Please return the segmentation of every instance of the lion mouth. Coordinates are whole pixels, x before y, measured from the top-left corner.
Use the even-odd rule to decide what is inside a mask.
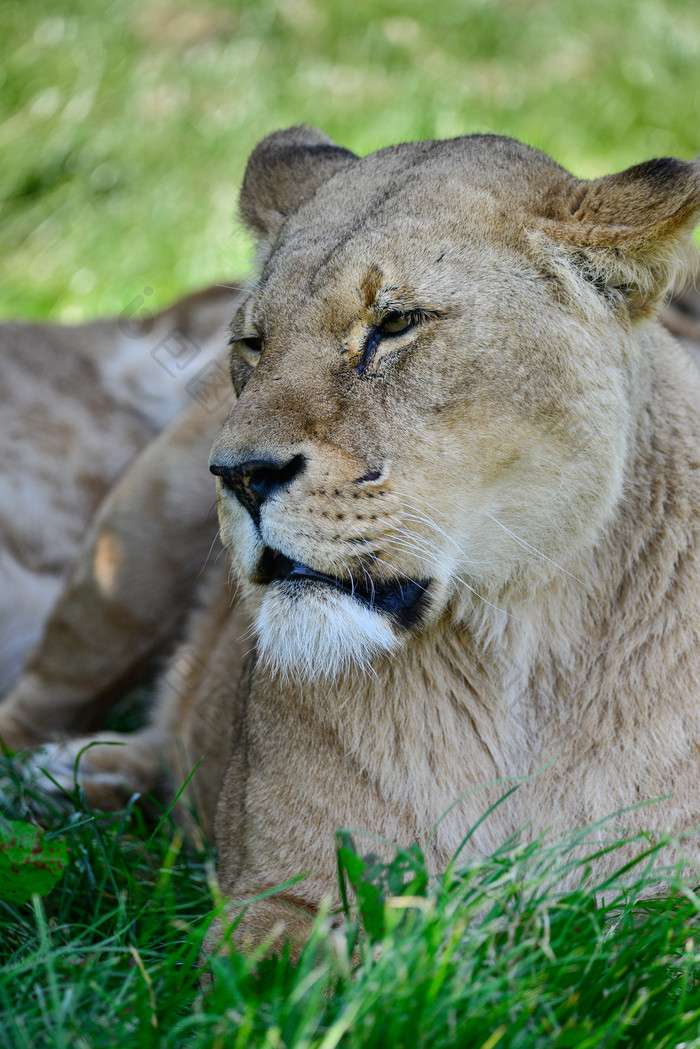
[[[303,588],[326,587],[343,593],[373,611],[384,613],[405,628],[414,627],[420,620],[428,599],[430,580],[415,581],[408,579],[392,584],[385,584],[372,581],[350,582],[318,571],[300,562],[292,560],[280,552],[269,547],[264,549],[255,582],[265,585],[281,582],[289,585],[297,592]]]

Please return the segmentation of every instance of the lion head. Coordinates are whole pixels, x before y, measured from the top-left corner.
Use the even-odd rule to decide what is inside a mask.
[[[493,608],[504,614],[548,583],[553,571],[577,575],[582,550],[590,551],[611,523],[623,493],[640,392],[648,370],[643,334],[654,306],[683,271],[700,184],[697,164],[661,159],[592,182],[577,179],[541,152],[502,137],[483,136],[397,145],[360,159],[304,126],[269,136],[251,154],[241,196],[241,214],[259,240],[260,272],[231,326],[231,368],[238,399],[213,448],[210,467],[218,479],[219,522],[255,618],[258,649],[263,663],[298,677],[329,676],[394,655],[415,635]]]

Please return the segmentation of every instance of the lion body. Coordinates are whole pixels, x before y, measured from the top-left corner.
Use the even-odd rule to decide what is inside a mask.
[[[233,374],[239,399],[217,435],[210,463],[218,477],[220,534],[235,563],[236,594],[220,561],[209,568],[187,639],[165,673],[152,724],[125,748],[93,747],[84,760],[83,779],[96,791],[153,784],[163,758],[184,772],[202,760],[192,786],[206,825],[214,819],[222,889],[241,900],[308,869],[306,880],[250,910],[249,934],[260,939],[278,923],[296,937],[335,883],[334,831],[343,826],[426,847],[435,870],[446,864],[485,811],[519,783],[469,836],[468,851],[491,850],[525,826],[528,836],[589,824],[657,797],[666,800],[619,816],[624,832],[651,825],[680,832],[699,822],[700,532],[700,380],[695,363],[658,323],[654,310],[687,264],[700,198],[698,165],[659,161],[590,183],[580,182],[538,151],[490,136],[394,147],[360,160],[306,128],[265,139],[250,160],[241,200],[242,216],[260,238],[261,273],[233,320]],[[100,537],[134,519],[142,532],[125,547],[112,588],[142,621],[154,611],[147,580],[155,580],[158,606],[177,606],[213,532],[201,512],[203,480],[187,498],[187,480],[212,438],[212,422],[191,413],[127,478],[95,525],[79,589],[56,606],[56,622],[77,613],[105,624],[100,642],[83,636],[66,702],[84,710],[103,666],[122,667],[126,635],[104,647],[111,623],[93,569]],[[0,734],[27,738],[61,689],[41,651],[0,714]],[[69,770],[80,742],[56,753],[56,769]],[[149,563],[154,551],[166,551],[177,571]]]
[[[206,363],[221,362],[224,327],[236,302],[235,289],[213,288],[189,296],[155,315],[148,311],[146,296],[137,296],[120,317],[77,325],[9,323],[0,324],[0,396],[3,406],[0,436],[7,452],[0,477],[0,576],[3,585],[0,606],[0,695],[6,695],[18,679],[28,655],[40,639],[48,616],[79,554],[89,524],[98,507],[139,453],[192,402],[187,386]],[[110,559],[105,541],[101,560],[108,575]]]

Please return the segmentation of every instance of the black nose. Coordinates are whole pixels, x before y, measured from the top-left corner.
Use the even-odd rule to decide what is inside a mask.
[[[214,460],[210,464],[210,471],[221,478],[225,486],[231,490],[239,501],[251,515],[257,524],[260,519],[260,507],[273,494],[286,486],[303,471],[306,460],[304,456],[299,454],[284,462],[271,459],[256,459],[234,464]]]

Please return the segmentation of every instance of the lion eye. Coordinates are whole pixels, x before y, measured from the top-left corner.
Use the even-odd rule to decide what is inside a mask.
[[[406,330],[412,326],[411,317],[398,313],[391,313],[383,319],[379,328],[381,332],[389,335],[398,334]]]
[[[252,365],[257,364],[262,351],[262,338],[252,336],[237,340],[234,344],[235,349]]]
[[[392,337],[408,331],[420,323],[422,317],[418,312],[402,313],[397,311],[388,313],[370,330],[365,343],[361,359],[355,369],[359,375],[364,374],[372,361],[380,344],[385,337]]]
[[[231,340],[231,371],[233,382],[237,395],[241,393],[256,366],[259,362],[263,348],[263,341],[260,337],[251,336],[243,338],[235,338]]]

